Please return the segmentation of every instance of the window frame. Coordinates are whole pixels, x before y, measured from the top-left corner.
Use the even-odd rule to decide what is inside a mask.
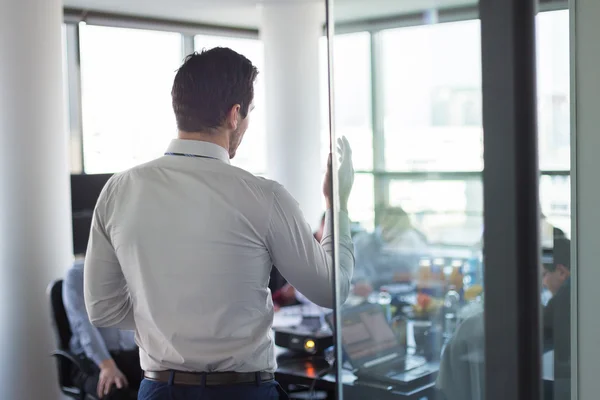
[[[73,164],[72,172],[85,174],[85,160],[83,156],[83,134],[82,119],[79,23],[83,22],[93,25],[175,32],[181,34],[181,58],[194,51],[194,36],[203,35],[259,40],[259,31],[255,29],[239,28],[142,17],[135,17],[114,13],[92,12],[71,8],[64,8],[64,22],[66,26],[68,109],[70,139],[72,147],[79,147],[79,151],[71,150],[71,154],[78,154],[79,159],[71,160]],[[472,179],[482,179],[482,172],[429,171],[425,172],[387,171],[385,163],[384,118],[384,83],[382,77],[382,58],[381,34],[383,30],[426,25],[431,25],[430,11],[420,12],[371,20],[335,23],[335,35],[363,32],[369,33],[370,45],[369,53],[371,69],[371,127],[373,134],[373,169],[355,171],[359,174],[368,174],[372,176],[374,184],[373,191],[373,221],[377,216],[377,210],[389,204],[389,185],[392,180],[432,179],[441,180],[456,180],[461,177]],[[435,24],[473,20],[480,18],[478,5],[440,9],[436,12]],[[564,0],[539,0],[538,12],[568,10],[568,2]],[[570,176],[570,170],[559,171],[541,170],[541,176]],[[326,37],[326,26],[323,33]]]

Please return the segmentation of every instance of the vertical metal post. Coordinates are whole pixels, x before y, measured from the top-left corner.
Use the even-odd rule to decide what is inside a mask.
[[[184,58],[195,51],[195,39],[194,35],[181,34],[182,40],[182,59]]]
[[[538,158],[537,149],[535,50],[535,0],[480,0],[482,59],[483,117],[485,158],[484,177],[484,225],[485,269],[486,400],[530,400],[541,399],[541,358],[539,244]]]
[[[339,271],[339,264],[337,256],[339,249],[338,235],[339,229],[339,222],[338,218],[339,202],[338,177],[337,173],[332,174],[331,188],[334,200],[332,217],[332,238],[334,245],[333,259],[334,271],[334,287],[332,288],[334,296],[334,317],[335,325],[334,329],[335,359],[336,393],[337,399],[343,399],[342,364],[343,362],[341,342],[341,324],[340,320],[341,310],[339,287],[337,279],[337,271]],[[333,154],[332,161],[332,165],[333,171],[337,171],[339,162],[336,155],[334,101],[334,64],[333,55],[334,27],[333,0],[326,0],[326,22],[327,38],[329,102],[328,106],[329,114],[330,150]]]
[[[381,32],[370,32],[370,39],[371,93],[371,120],[373,136],[373,151],[374,191],[375,221],[378,221],[378,207],[389,205],[389,187],[390,179],[384,175],[376,172],[386,171],[385,148],[384,117],[384,77],[382,65],[383,61],[383,54],[381,46]]]

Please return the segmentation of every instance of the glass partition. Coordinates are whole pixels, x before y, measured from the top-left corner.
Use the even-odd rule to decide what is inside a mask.
[[[571,212],[568,11],[541,4],[534,24],[521,21],[512,33],[497,25],[509,14],[490,15],[489,1],[424,10],[412,2],[355,2],[334,0],[332,45],[335,137],[346,136],[359,153],[355,161],[362,166],[368,153],[371,180],[367,182],[360,167],[352,197],[365,198],[365,185],[371,185],[373,201],[350,210],[350,218],[364,225],[354,238],[356,264],[349,299],[338,304],[335,336],[342,350],[337,354],[338,398],[392,398],[466,400],[502,398],[500,392],[491,395],[485,384],[493,368],[513,368],[534,363],[532,356],[542,358],[539,380],[531,381],[530,394],[543,387],[544,399],[570,399],[570,325],[569,320]],[[481,50],[487,47],[518,54],[524,49],[489,35],[494,29],[497,35],[531,36],[537,45],[537,80],[522,66]],[[521,69],[522,84],[537,88],[537,97],[490,84],[489,65],[494,58],[500,67]],[[502,160],[497,148],[484,148],[484,143],[500,143],[500,126],[506,126],[506,140],[522,141],[534,162],[520,164],[520,147],[504,144],[514,153]],[[371,126],[361,128],[360,136],[351,136],[344,121],[350,109],[354,119],[369,115]],[[542,342],[533,345],[528,361],[518,347],[530,338],[526,328],[540,331]],[[520,98],[528,99],[523,109],[528,116],[511,126],[505,124],[513,109]],[[512,176],[508,185],[500,177],[516,166],[535,186]],[[370,20],[348,20],[348,9],[360,5]],[[529,259],[517,251],[499,258],[498,251],[505,244],[507,253],[526,245]],[[516,216],[538,204],[534,219],[520,220]],[[495,388],[502,376],[512,380],[519,372],[494,375],[490,385]],[[500,337],[506,332],[506,343],[490,352],[490,342]],[[351,39],[356,41],[353,60],[344,53]],[[517,243],[501,233],[500,227],[516,232]],[[370,77],[368,99],[363,98],[364,75]],[[514,306],[514,318],[497,318],[509,308]],[[506,84],[515,78],[503,72],[497,78]],[[515,134],[537,124],[537,131],[529,128],[526,140]],[[527,286],[527,297],[517,297],[516,289]],[[362,68],[365,50],[370,61],[369,68]],[[372,225],[366,217],[367,207],[372,206]],[[480,21],[479,5],[488,11]],[[512,265],[501,266],[505,260],[515,261]],[[540,315],[542,324],[537,326],[535,315]],[[502,286],[511,281],[515,289]]]

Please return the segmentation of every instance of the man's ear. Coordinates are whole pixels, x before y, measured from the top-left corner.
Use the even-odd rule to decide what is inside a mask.
[[[226,119],[228,128],[232,130],[236,130],[238,126],[238,124],[241,118],[240,117],[240,111],[241,107],[239,104],[235,104],[229,111]]]

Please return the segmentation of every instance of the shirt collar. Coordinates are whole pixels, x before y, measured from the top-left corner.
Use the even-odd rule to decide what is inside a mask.
[[[167,152],[176,153],[188,154],[206,157],[214,158],[224,162],[230,165],[230,160],[229,155],[226,149],[216,144],[204,141],[195,140],[173,139],[168,147]]]

